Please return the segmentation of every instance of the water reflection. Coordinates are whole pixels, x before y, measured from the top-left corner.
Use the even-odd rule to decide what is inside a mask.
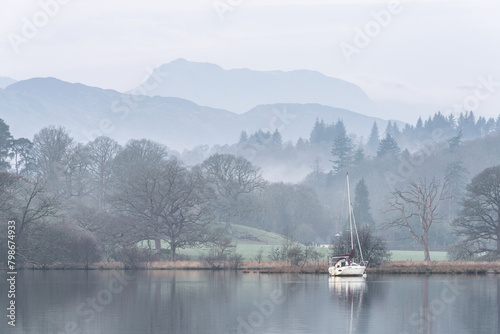
[[[386,334],[441,333],[466,334],[473,333],[498,334],[500,287],[500,276],[369,276],[365,279],[359,278],[330,277],[321,275],[266,275],[255,273],[245,274],[234,272],[190,271],[140,271],[136,272],[108,271],[27,271],[18,274],[16,301],[18,315],[16,328],[11,328],[5,320],[0,323],[0,333],[25,334],[125,334],[148,333],[190,334],[277,333],[298,334],[315,333],[382,333]],[[6,310],[7,294],[0,293],[0,304]],[[0,280],[0,291],[6,291],[6,280]]]
[[[362,316],[363,300],[363,296],[366,289],[366,281],[364,277],[329,277],[329,289],[331,294],[343,301],[345,301],[345,306],[349,315],[349,319],[343,319],[344,325],[349,330],[346,332],[350,334],[358,332],[360,320]]]

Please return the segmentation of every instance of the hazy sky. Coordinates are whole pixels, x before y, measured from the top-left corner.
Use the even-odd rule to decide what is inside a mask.
[[[42,0],[38,1],[2,1],[0,36],[0,76],[8,76],[18,80],[34,77],[56,77],[66,81],[125,91],[141,84],[152,68],[179,58],[217,64],[227,69],[244,67],[259,70],[281,70],[310,69],[359,84],[373,100],[390,100],[413,104],[424,115],[435,113],[437,106],[447,114],[454,105],[468,105],[479,114],[491,116],[500,114],[500,1],[475,0],[451,1],[285,0],[143,0],[139,1],[107,0]],[[409,115],[401,115],[400,119],[407,120]]]

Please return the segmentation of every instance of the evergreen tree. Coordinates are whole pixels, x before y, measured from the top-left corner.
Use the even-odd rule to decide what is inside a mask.
[[[456,120],[454,115],[450,113],[450,115],[448,117],[448,123],[451,128],[454,128],[456,124]]]
[[[331,161],[334,162],[333,169],[337,174],[345,170],[350,166],[352,162],[352,158],[353,144],[351,139],[347,135],[345,127],[342,121],[340,119],[336,126],[338,130],[338,133],[333,145],[331,153],[335,159]]]
[[[400,149],[395,139],[388,133],[387,132],[385,138],[381,140],[380,144],[377,151],[377,157],[381,157],[387,155],[392,155],[394,156],[400,153]]]
[[[392,127],[391,131],[391,135],[395,138],[399,137],[401,133],[399,129],[399,127],[397,123],[395,122]]]
[[[483,128],[483,132],[482,135],[488,135],[494,132],[495,130],[495,121],[493,118],[489,118],[487,122],[486,123]]]
[[[448,141],[449,147],[449,151],[453,153],[454,152],[455,152],[460,145],[462,141],[462,130],[459,130],[459,133],[455,136],[449,139]]]
[[[9,130],[9,126],[0,118],[0,171],[5,171],[9,169],[9,163],[6,161],[10,156],[12,145],[12,137]]]
[[[469,178],[469,171],[463,166],[463,162],[457,161],[448,164],[445,171],[445,181],[446,189],[451,198],[449,202],[450,215],[453,208],[454,210],[458,205],[464,198],[466,190],[467,183]]]
[[[301,149],[305,147],[305,143],[303,139],[302,138],[301,136],[297,141],[296,146],[297,149]]]
[[[415,127],[417,131],[421,131],[423,128],[423,122],[421,117],[419,117],[416,124],[416,127]]]
[[[376,152],[380,142],[379,136],[379,132],[378,127],[376,121],[374,121],[370,134],[367,145],[370,151],[375,152]]]
[[[356,150],[355,150],[353,159],[355,164],[359,163],[363,161],[365,157],[364,151],[362,145],[360,144]]]
[[[392,135],[392,122],[390,121],[389,120],[385,130],[385,135],[389,134]]]
[[[283,144],[282,137],[277,128],[272,135],[271,139],[273,148],[277,149],[281,149]]]
[[[316,144],[324,141],[325,139],[325,128],[326,128],[325,124],[323,120],[321,120],[321,123],[317,118],[313,129],[310,135],[310,142],[314,144]]]
[[[369,198],[369,192],[365,181],[363,177],[357,184],[355,188],[355,195],[353,208],[357,224],[360,225],[374,225],[374,221],[370,211],[371,210]]]
[[[242,131],[240,135],[239,142],[239,144],[246,144],[248,141],[248,136],[246,131]]]

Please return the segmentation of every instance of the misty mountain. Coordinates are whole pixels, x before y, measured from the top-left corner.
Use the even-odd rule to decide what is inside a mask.
[[[17,81],[13,79],[8,77],[0,77],[0,89],[6,88],[8,86],[16,82]]]
[[[368,96],[358,86],[343,80],[326,76],[318,72],[308,70],[282,71],[258,71],[247,69],[238,69],[226,70],[214,64],[207,63],[191,62],[184,59],[178,59],[154,69],[152,76],[146,81],[147,85],[139,86],[134,92],[151,96],[162,96],[177,97],[189,100],[199,104],[228,110],[240,114],[262,104],[291,103],[307,104],[313,103],[360,112],[365,114],[374,109]]]
[[[105,135],[113,138],[122,143],[133,138],[147,138],[166,144],[171,148],[179,150],[200,145],[231,144],[237,141],[242,130],[252,133],[259,130],[270,131],[277,129],[281,132],[284,140],[296,140],[300,137],[308,138],[316,119],[323,119],[326,123],[343,119],[349,132],[367,136],[372,124],[376,119],[381,130],[385,127],[386,121],[366,116],[343,109],[329,107],[318,104],[286,104],[260,105],[240,115],[226,110],[201,106],[190,101],[173,97],[152,97],[131,95],[75,83],[69,83],[53,78],[36,78],[17,82],[0,91],[0,116],[10,127],[11,133],[16,137],[25,137],[30,138],[44,126],[53,125],[66,127],[76,140],[86,142],[100,135]]]
[[[290,140],[295,141],[300,137],[305,139],[309,139],[310,134],[316,120],[323,120],[327,124],[343,120],[348,132],[367,138],[369,134],[374,121],[376,121],[382,134],[387,125],[388,121],[339,108],[335,108],[318,104],[289,104],[260,105],[239,116],[242,121],[241,127],[249,133],[254,132],[259,129],[272,132],[276,129],[278,129],[284,140]],[[396,121],[400,126],[404,123]]]

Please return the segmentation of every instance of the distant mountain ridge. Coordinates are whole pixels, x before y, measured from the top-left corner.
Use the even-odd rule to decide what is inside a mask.
[[[12,84],[16,82],[17,81],[13,79],[8,77],[0,77],[0,89],[3,89]]]
[[[282,71],[258,71],[247,69],[236,69],[226,70],[217,65],[209,63],[191,62],[184,59],[178,59],[160,66],[154,70],[151,79],[157,83],[153,89],[146,90],[134,90],[151,96],[180,97],[199,104],[227,110],[240,114],[245,112],[259,105],[282,103],[297,103],[302,104],[315,103],[362,113],[366,113],[373,109],[372,103],[366,94],[356,85],[343,80],[326,76],[318,72],[308,70]]]
[[[277,129],[282,133],[283,139],[296,141],[299,137],[308,138],[316,119],[323,119],[326,123],[343,119],[348,131],[362,135],[367,135],[373,121],[377,121],[380,129],[385,127],[386,121],[366,116],[343,109],[314,104],[282,104],[260,105],[240,115],[226,110],[202,106],[184,99],[172,97],[160,97],[136,96],[75,83],[69,83],[53,78],[34,78],[12,84],[5,89],[0,89],[0,116],[11,128],[11,133],[16,137],[25,137],[30,138],[44,126],[53,125],[66,127],[78,141],[86,142],[100,135],[106,135],[123,143],[133,138],[148,138],[163,143],[174,149],[180,150],[200,145],[231,144],[237,142],[242,130],[252,133],[259,130],[270,131]]]

